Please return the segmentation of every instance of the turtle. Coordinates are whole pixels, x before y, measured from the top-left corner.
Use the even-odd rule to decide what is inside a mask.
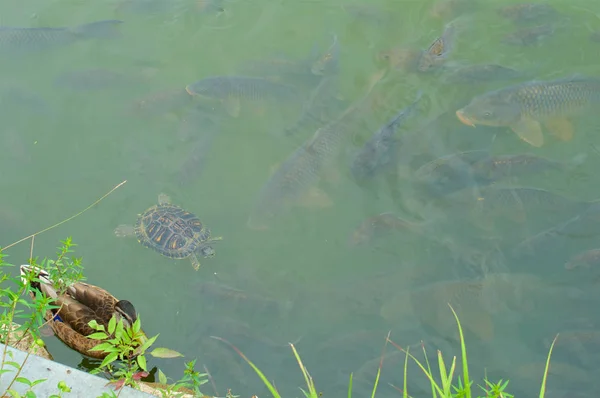
[[[213,257],[216,253],[209,243],[223,239],[220,237],[211,237],[211,231],[203,225],[197,216],[178,206],[171,204],[170,198],[162,192],[158,197],[158,205],[152,206],[143,213],[139,215],[135,225],[119,225],[114,232],[117,237],[135,237],[143,246],[151,248],[163,255],[170,258],[181,259],[189,257],[195,270],[199,269],[200,265],[198,255],[205,257]]]

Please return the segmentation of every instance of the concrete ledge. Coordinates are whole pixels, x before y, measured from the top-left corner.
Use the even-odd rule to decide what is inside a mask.
[[[106,386],[107,380],[35,355],[30,355],[22,369],[19,376],[32,381],[43,379],[48,379],[32,388],[37,397],[48,397],[53,394],[58,394],[57,384],[62,380],[71,388],[71,392],[63,394],[65,398],[69,397],[94,398],[101,396],[103,392],[109,392],[113,389]],[[17,370],[10,366],[6,367],[10,372],[0,375],[0,393],[4,392],[16,374]],[[119,396],[123,398],[148,398],[153,396],[128,387],[124,387]],[[25,359],[27,354],[11,347],[7,347],[13,354],[13,361],[21,364]],[[26,385],[15,382],[12,387],[22,395],[29,389]],[[4,351],[4,344],[0,344],[0,350]]]

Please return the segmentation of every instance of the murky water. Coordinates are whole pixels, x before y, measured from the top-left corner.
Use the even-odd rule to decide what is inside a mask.
[[[86,214],[35,239],[35,256],[51,256],[57,241],[71,234],[83,259],[89,281],[135,303],[148,334],[160,333],[160,345],[176,349],[211,371],[219,395],[229,388],[243,395],[267,395],[256,375],[228,347],[208,336],[223,336],[244,351],[288,397],[304,382],[286,343],[295,342],[319,389],[329,397],[344,394],[351,371],[358,396],[371,389],[387,332],[401,346],[425,344],[432,355],[438,347],[449,356],[457,353],[455,326],[445,303],[455,303],[465,324],[473,375],[509,379],[515,395],[532,394],[539,385],[548,344],[558,331],[568,336],[558,344],[548,387],[558,394],[596,391],[598,339],[590,332],[597,328],[597,267],[564,269],[565,262],[582,250],[599,247],[596,235],[564,234],[536,245],[537,250],[519,250],[526,239],[582,213],[583,208],[558,202],[557,209],[525,204],[522,196],[500,209],[464,212],[448,206],[447,197],[431,202],[416,194],[411,176],[418,167],[441,156],[474,149],[491,150],[491,154],[532,154],[567,163],[583,153],[586,161],[571,168],[518,175],[491,185],[498,187],[536,187],[581,202],[600,198],[595,176],[600,156],[593,148],[600,127],[593,112],[575,120],[575,137],[569,142],[549,139],[545,146],[534,149],[506,128],[467,127],[453,113],[476,95],[511,84],[504,81],[468,85],[448,83],[441,74],[391,68],[371,92],[352,123],[344,126],[343,146],[317,184],[327,197],[277,213],[268,229],[249,229],[248,220],[267,181],[295,150],[312,137],[319,124],[329,122],[366,93],[371,77],[383,68],[378,53],[396,48],[427,48],[453,18],[461,26],[445,63],[448,67],[487,63],[499,64],[523,72],[523,80],[600,75],[600,46],[588,38],[600,25],[595,1],[551,2],[561,16],[550,36],[531,46],[504,45],[504,36],[521,28],[495,11],[515,1],[468,2],[453,15],[433,16],[431,1],[378,1],[348,4],[334,1],[188,1],[131,0],[97,2],[33,1],[0,7],[3,27],[72,27],[99,20],[120,19],[119,37],[80,37],[65,45],[28,49],[28,41],[4,48],[0,76],[0,136],[2,144],[2,243],[6,244],[76,213],[125,179],[127,183]],[[305,102],[262,97],[260,101],[213,101],[208,105],[183,91],[187,85],[209,76],[250,74],[272,78],[265,65],[282,59],[296,63],[327,52],[335,35],[339,46],[336,90],[326,104],[316,106],[321,118],[287,134],[306,108]],[[215,244],[216,257],[204,259],[198,273],[188,261],[168,259],[130,239],[117,239],[112,230],[121,223],[134,223],[138,214],[156,203],[161,192],[199,217],[223,241]],[[353,158],[367,139],[403,107],[412,103],[421,89],[424,97],[419,112],[400,128],[399,164],[391,174],[402,178],[390,189],[389,171],[364,184],[356,184],[349,169]],[[351,235],[364,219],[387,212],[427,226],[413,230],[393,223],[378,229],[378,236],[361,245],[349,245]],[[404,357],[388,346],[378,397],[398,396],[390,384],[401,386]],[[307,96],[321,78],[309,71],[269,81],[294,86]],[[82,358],[54,340],[48,345],[56,360],[76,366]],[[411,365],[409,388],[413,397],[428,392],[425,377]],[[153,364],[175,379],[181,375],[183,362],[154,359]],[[26,244],[9,250],[12,263],[24,262],[30,250]],[[472,199],[474,185],[458,193]]]

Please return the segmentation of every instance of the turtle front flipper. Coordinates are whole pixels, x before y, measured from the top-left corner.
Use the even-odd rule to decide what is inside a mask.
[[[135,226],[131,225],[122,224],[115,228],[114,233],[117,237],[130,237],[135,236]]]
[[[189,257],[193,267],[196,271],[198,271],[200,267],[200,263],[195,253],[191,253]]]

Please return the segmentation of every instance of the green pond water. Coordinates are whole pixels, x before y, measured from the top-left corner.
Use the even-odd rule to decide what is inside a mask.
[[[305,59],[314,47],[323,53],[336,34],[340,44],[338,93],[348,104],[364,95],[370,76],[382,68],[376,54],[391,48],[427,48],[455,16],[462,25],[447,62],[451,64],[495,63],[527,72],[530,79],[552,79],[575,75],[600,76],[600,44],[588,38],[600,25],[595,0],[549,1],[562,17],[553,35],[533,47],[503,45],[502,38],[518,28],[495,10],[516,2],[491,0],[467,6],[465,11],[443,19],[432,16],[432,1],[373,1],[369,2],[261,0],[223,1],[223,13],[195,1],[151,2],[32,0],[0,4],[0,24],[15,27],[60,27],[108,19],[121,19],[120,37],[109,40],[80,40],[70,45],[27,52],[4,51],[0,71],[0,127],[2,186],[0,244],[6,245],[80,211],[123,180],[128,182],[84,215],[35,238],[34,256],[52,256],[59,240],[72,235],[89,281],[136,305],[148,335],[160,333],[159,344],[181,352],[212,372],[216,388],[206,385],[206,393],[224,395],[228,388],[244,396],[269,394],[254,373],[229,347],[209,336],[225,337],[252,359],[286,396],[300,396],[303,379],[287,343],[294,341],[323,396],[343,397],[352,371],[357,396],[366,396],[372,385],[388,330],[395,343],[419,349],[422,340],[432,358],[438,348],[449,356],[458,354],[455,326],[445,303],[458,300],[464,315],[473,376],[509,379],[515,395],[536,394],[550,341],[560,331],[565,337],[558,345],[548,387],[556,397],[588,396],[598,389],[598,318],[597,268],[566,270],[563,263],[578,252],[600,245],[594,237],[581,239],[560,238],[544,245],[532,256],[514,256],[512,249],[528,237],[581,213],[535,212],[524,222],[511,222],[506,214],[488,212],[472,219],[460,216],[421,235],[399,230],[357,246],[347,244],[352,233],[364,219],[389,211],[409,220],[393,200],[383,180],[365,189],[354,182],[349,167],[353,156],[373,133],[423,90],[424,105],[397,135],[421,133],[401,151],[422,162],[460,151],[491,148],[494,154],[532,153],[563,162],[587,153],[586,161],[574,172],[547,171],[501,181],[500,186],[537,187],[581,201],[600,198],[596,177],[600,162],[597,114],[577,118],[574,140],[563,142],[551,139],[541,148],[530,147],[507,129],[473,128],[460,124],[453,113],[473,96],[511,83],[498,82],[476,85],[455,85],[444,82],[439,75],[392,69],[372,91],[379,100],[348,130],[341,155],[335,161],[337,179],[319,184],[332,203],[325,207],[296,206],[278,216],[270,229],[257,231],[246,225],[260,191],[278,165],[315,132],[313,128],[288,136],[283,131],[295,123],[303,105],[267,102],[257,111],[243,105],[240,117],[221,116],[213,140],[194,146],[213,127],[198,123],[182,138],[185,112],[179,109],[142,113],[131,111],[137,101],[151,94],[184,89],[188,84],[213,75],[242,75],[245,65],[283,55],[291,59]],[[117,238],[113,231],[119,224],[135,222],[137,215],[156,203],[160,192],[198,216],[223,241],[215,244],[216,257],[201,259],[202,267],[195,272],[189,261],[166,258],[130,239]],[[103,89],[74,89],[58,77],[68,72],[88,69],[109,70],[127,76],[120,84],[109,81]],[[399,396],[392,385],[402,386],[404,356],[388,345],[378,397]],[[399,183],[403,198],[424,219],[440,220],[445,211],[422,204],[412,193],[410,176]],[[47,343],[56,360],[74,366],[86,366],[82,357],[51,336]],[[416,366],[409,365],[409,394],[426,397],[428,381]],[[183,373],[183,361],[153,359],[151,364],[176,379]],[[29,241],[8,250],[10,263],[23,264],[29,256]],[[183,163],[202,150],[207,158],[182,176]],[[447,282],[484,279],[484,289],[474,294],[467,283]],[[446,110],[450,114],[434,126],[422,128]],[[361,6],[375,15],[354,13],[352,6]]]

